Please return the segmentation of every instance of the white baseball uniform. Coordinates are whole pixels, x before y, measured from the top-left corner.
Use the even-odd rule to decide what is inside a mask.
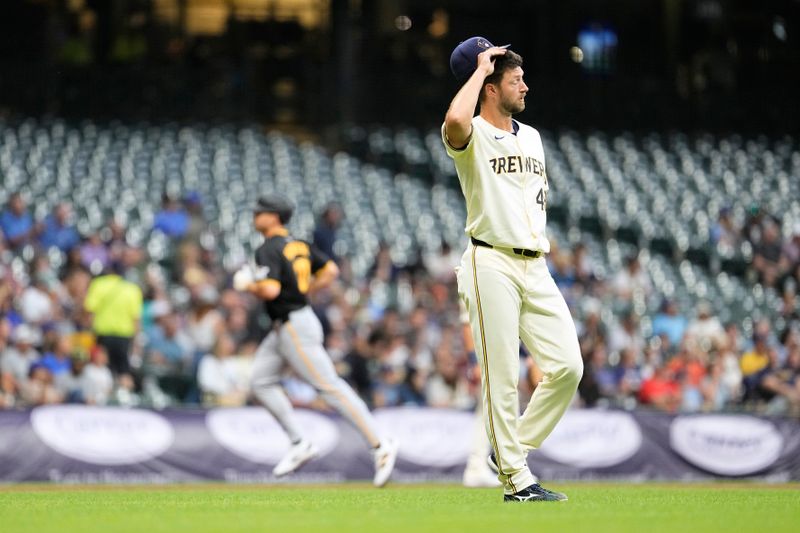
[[[582,374],[583,368],[575,327],[567,305],[550,274],[543,256],[550,248],[545,232],[548,184],[540,135],[535,129],[515,121],[516,134],[495,127],[478,115],[472,119],[472,132],[467,146],[459,150],[449,145],[443,125],[442,138],[448,154],[454,161],[467,208],[466,232],[472,240],[464,254],[457,273],[459,293],[468,309],[477,358],[482,370],[482,396],[487,431],[507,494],[518,492],[535,482],[526,460],[528,451],[537,448],[551,432],[571,402]],[[519,416],[518,390],[520,338],[531,353],[544,375],[523,415]]]

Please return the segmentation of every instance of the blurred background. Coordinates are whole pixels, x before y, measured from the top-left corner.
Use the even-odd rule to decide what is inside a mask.
[[[290,228],[295,236],[313,241],[340,263],[342,279],[312,302],[325,327],[327,346],[340,372],[373,407],[416,405],[473,409],[479,382],[459,320],[454,271],[464,247],[464,207],[453,164],[444,153],[438,128],[457,86],[449,71],[449,52],[462,40],[477,33],[522,53],[531,94],[521,119],[542,131],[551,189],[548,231],[553,244],[549,265],[576,318],[586,370],[575,405],[683,412],[742,411],[796,416],[800,407],[800,338],[796,292],[800,278],[800,98],[800,1],[753,2],[713,0],[515,1],[499,4],[471,1],[243,0],[5,0],[0,8],[0,363],[0,407],[13,408],[63,402],[150,406],[245,405],[253,351],[269,327],[256,302],[230,289],[230,277],[261,241],[251,230],[251,204],[260,193],[280,191],[298,204]],[[110,304],[86,298],[92,287],[116,277],[127,279],[125,297]],[[285,383],[294,404],[324,409],[314,390],[288,375]],[[523,352],[522,400],[526,401],[540,376]],[[118,331],[130,341],[125,362],[102,337]],[[117,307],[141,309],[141,320],[112,325]]]
[[[9,0],[4,3],[0,32],[3,72],[0,93],[2,108],[38,116],[132,120],[249,120],[296,127],[318,135],[333,125],[374,122],[420,126],[436,125],[456,85],[448,69],[449,53],[460,40],[477,33],[510,44],[525,57],[527,77],[535,93],[527,112],[541,127],[594,127],[608,129],[693,128],[785,133],[798,127],[795,85],[800,77],[797,28],[799,5],[795,0],[758,2],[710,0],[532,1],[508,0],[499,11],[495,5],[480,1],[192,0]]]

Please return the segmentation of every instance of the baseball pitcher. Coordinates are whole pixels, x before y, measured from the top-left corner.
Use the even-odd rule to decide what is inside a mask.
[[[473,37],[457,46],[451,57],[451,70],[463,85],[451,102],[442,127],[442,138],[448,154],[454,161],[467,209],[466,232],[471,239],[457,272],[460,296],[467,308],[482,378],[482,398],[487,432],[493,451],[488,460],[504,485],[504,501],[566,501],[566,495],[541,487],[527,465],[528,451],[538,448],[560,420],[575,394],[583,369],[575,327],[564,299],[550,275],[544,256],[551,249],[545,233],[548,186],[542,142],[537,130],[511,118],[524,109],[528,88],[523,78],[522,57],[506,47],[496,47],[483,37]],[[544,375],[523,414],[519,416],[518,393],[520,338]],[[474,116],[477,105],[481,112]]]

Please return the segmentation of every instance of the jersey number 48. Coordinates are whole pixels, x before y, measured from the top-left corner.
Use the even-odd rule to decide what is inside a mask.
[[[544,211],[546,210],[547,194],[545,190],[541,188],[537,195],[536,199],[536,203],[540,205],[541,210]]]

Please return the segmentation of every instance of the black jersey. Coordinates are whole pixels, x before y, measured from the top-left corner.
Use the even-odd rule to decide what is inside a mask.
[[[281,291],[275,300],[265,302],[266,313],[274,320],[287,320],[290,312],[300,309],[308,304],[307,294],[312,276],[326,265],[330,259],[316,247],[306,241],[296,240],[287,234],[269,237],[255,252],[255,260],[258,267],[256,274],[256,282],[271,280],[281,283]]]

